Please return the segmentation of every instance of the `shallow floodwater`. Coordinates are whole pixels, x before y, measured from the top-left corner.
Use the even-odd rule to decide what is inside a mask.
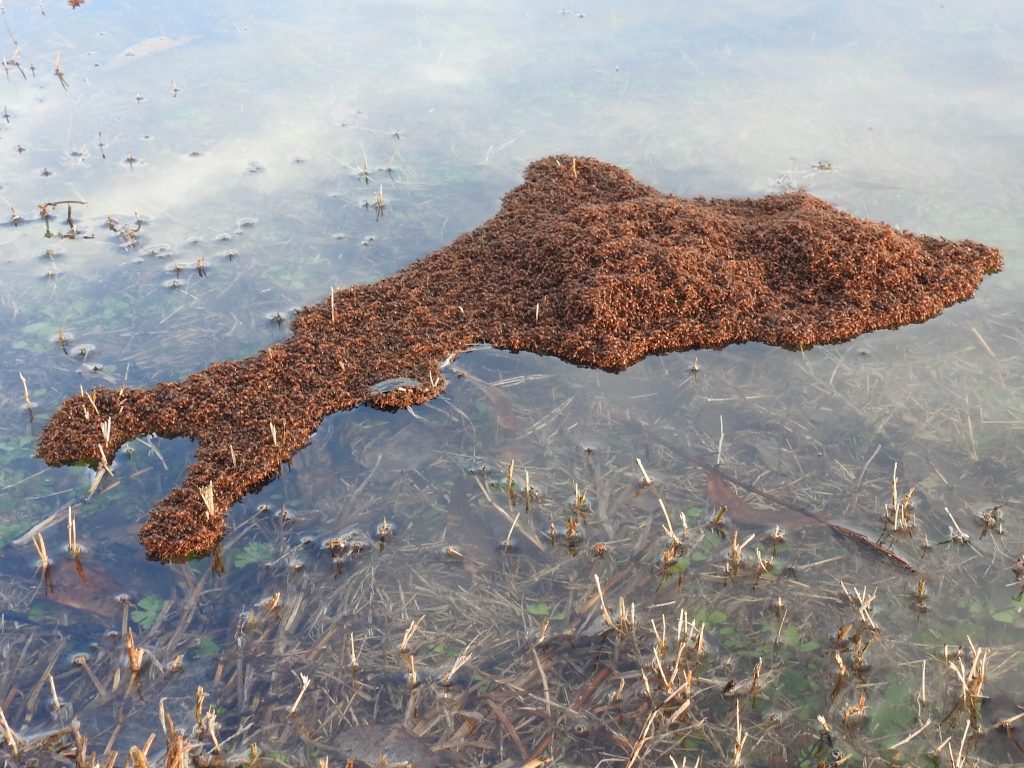
[[[1021,17],[998,3],[630,3],[410,3],[304,8],[213,0],[197,8],[48,0],[4,4],[0,196],[0,341],[6,355],[0,381],[0,704],[20,753],[1,735],[11,762],[71,743],[72,721],[98,756],[145,747],[154,765],[184,736],[200,756],[218,752],[235,764],[400,763],[423,765],[747,765],[1018,764],[1024,757],[1020,598],[1024,583],[1020,433],[1024,423],[1021,309],[1024,182]],[[1002,247],[1006,271],[986,279],[977,296],[927,323],[798,353],[752,344],[649,358],[619,376],[482,348],[449,366],[446,395],[410,413],[336,413],[276,480],[231,510],[231,529],[217,557],[171,566],[147,562],[134,536],[149,507],[178,483],[192,454],[188,443],[147,437],[121,452],[104,478],[87,467],[48,468],[32,454],[39,431],[64,397],[95,386],[145,386],[251,353],[287,335],[290,312],[337,287],[379,279],[488,219],[528,162],[555,152],[597,156],[679,196],[755,196],[801,187],[854,214],[918,231]],[[30,533],[41,534],[52,566],[43,575]],[[68,507],[83,553],[68,554]],[[801,513],[803,509],[849,529],[839,533]]]

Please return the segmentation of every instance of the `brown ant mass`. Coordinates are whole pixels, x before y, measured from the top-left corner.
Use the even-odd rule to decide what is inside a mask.
[[[139,536],[150,558],[174,560],[209,554],[225,533],[227,512],[236,501],[276,477],[282,464],[307,443],[327,414],[369,402],[377,408],[396,409],[425,402],[444,391],[441,363],[476,343],[555,356],[574,364],[619,372],[648,355],[753,341],[793,348],[843,341],[870,330],[927,320],[949,305],[970,297],[985,275],[1002,268],[1001,252],[977,243],[920,236],[856,218],[802,191],[749,200],[678,199],[638,182],[626,170],[592,159],[559,155],[532,163],[492,220],[380,282],[332,291],[331,298],[297,312],[291,337],[248,358],[213,365],[182,380],[146,388],[99,389],[65,400],[39,437],[38,455],[51,464],[107,463],[122,444],[146,433],[195,439],[198,450],[183,482],[152,508]],[[372,386],[393,378],[413,383],[377,392]]]

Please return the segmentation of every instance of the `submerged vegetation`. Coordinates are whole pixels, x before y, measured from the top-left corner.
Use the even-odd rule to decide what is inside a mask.
[[[862,407],[837,413],[840,400],[861,395],[880,365],[853,350],[807,352],[794,391],[777,395],[761,388],[774,372],[753,373],[782,360],[769,353],[704,353],[702,371],[675,380],[660,362],[644,366],[633,386],[652,395],[628,414],[616,405],[618,382],[532,357],[519,364],[497,351],[471,354],[446,400],[404,417],[359,412],[332,419],[285,479],[262,494],[211,561],[173,566],[173,594],[138,596],[116,607],[120,627],[84,654],[39,623],[29,634],[8,622],[0,639],[9,654],[19,652],[26,693],[5,703],[10,748],[27,758],[52,748],[86,765],[146,759],[151,764],[224,764],[511,765],[837,765],[851,763],[953,766],[1013,762],[1021,754],[1017,655],[1019,525],[1002,519],[1000,501],[971,474],[948,486],[950,463],[937,455],[961,417],[933,420],[909,443],[870,414],[890,409],[895,391],[876,388]],[[792,508],[806,505],[898,550],[914,572],[836,537]],[[853,439],[845,454],[821,447],[823,431]],[[902,391],[908,403],[939,396],[928,383]],[[410,462],[404,447],[428,434],[432,442]],[[663,417],[669,407],[689,413],[689,426]],[[77,718],[61,725],[56,702]],[[789,413],[785,430],[775,426],[778,412]]]

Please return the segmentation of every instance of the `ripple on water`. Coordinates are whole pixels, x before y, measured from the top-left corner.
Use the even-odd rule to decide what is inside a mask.
[[[88,343],[79,343],[69,348],[68,351],[69,356],[80,358],[84,360],[90,357],[94,353],[96,348],[94,344]]]

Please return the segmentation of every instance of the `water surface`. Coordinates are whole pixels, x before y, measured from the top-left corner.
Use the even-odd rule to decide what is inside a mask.
[[[243,761],[255,750],[286,765],[388,758],[427,764],[518,764],[549,757],[564,765],[624,764],[782,764],[906,759],[1021,761],[1019,722],[996,725],[1020,712],[1019,503],[1021,221],[1021,20],[997,3],[696,3],[684,9],[657,4],[447,3],[301,8],[224,1],[171,10],[91,1],[76,9],[50,1],[5,5],[1,197],[11,221],[1,228],[0,340],[8,351],[0,385],[0,566],[4,573],[0,703],[12,728],[27,738],[78,717],[91,749],[127,751],[157,733],[150,759],[165,749],[157,702],[190,734],[200,685],[215,714],[192,738]],[[852,213],[918,231],[1003,247],[1007,270],[987,279],[976,298],[927,323],[800,353],[749,345],[648,359],[620,376],[573,368],[555,360],[479,349],[457,360],[445,397],[412,412],[335,414],[276,481],[235,508],[220,558],[170,567],[146,562],[134,535],[148,508],[180,480],[191,451],[182,441],[138,440],[90,495],[90,468],[47,468],[31,455],[40,427],[64,397],[91,386],[145,386],[251,353],[285,336],[290,312],[336,287],[379,279],[487,219],[528,162],[553,152],[596,156],[629,168],[640,180],[681,195],[756,196],[800,186]],[[896,504],[912,489],[913,532],[889,541],[915,573],[821,527],[798,526],[792,505],[813,510],[871,539],[884,538],[896,472]],[[717,528],[707,466],[720,461],[724,473],[745,483]],[[66,506],[74,507],[88,590],[66,577]],[[32,544],[14,541],[41,520],[53,569],[50,601]],[[151,658],[133,677],[124,645],[127,626]],[[681,544],[668,559],[663,504]],[[39,204],[83,200],[51,207],[48,239]],[[20,371],[35,407],[25,410]],[[765,525],[742,519],[748,505]],[[63,707],[53,708],[50,674]]]

